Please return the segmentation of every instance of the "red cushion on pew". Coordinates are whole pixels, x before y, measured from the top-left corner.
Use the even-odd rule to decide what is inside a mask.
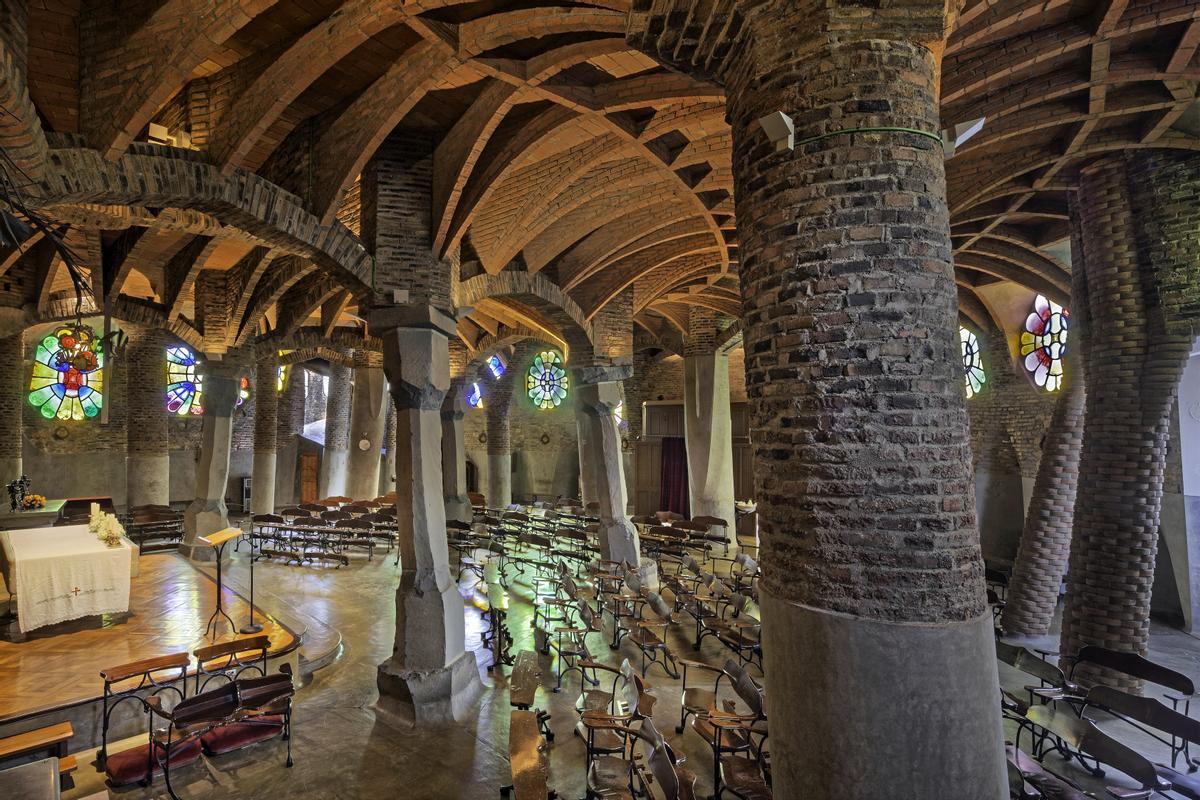
[[[253,721],[239,722],[216,727],[200,736],[206,753],[216,755],[229,752],[273,737],[282,731],[284,719],[282,715],[265,715]]]
[[[105,760],[105,771],[113,785],[118,786],[133,784],[146,778],[149,744],[145,744],[110,755]],[[193,740],[172,747],[171,762],[172,769],[194,762],[201,754],[200,741]],[[153,775],[156,777],[162,774],[162,768],[156,759]],[[159,746],[158,755],[160,759],[165,759],[165,751]]]

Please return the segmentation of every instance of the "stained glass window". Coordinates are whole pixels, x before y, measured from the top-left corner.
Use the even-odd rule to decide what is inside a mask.
[[[1028,315],[1021,338],[1021,354],[1024,359],[1024,366],[1038,386],[1052,392],[1060,388],[1063,377],[1063,360],[1066,353],[1070,314],[1068,310],[1050,301],[1044,295],[1038,295],[1035,300],[1033,312]]]
[[[482,400],[482,395],[478,383],[473,383],[470,390],[467,395],[467,403],[473,408],[478,407]]]
[[[527,373],[526,380],[527,393],[538,409],[551,409],[560,405],[567,395],[568,387],[568,379],[560,356],[552,351],[544,351],[536,356]]]
[[[277,375],[276,388],[277,392],[282,392],[285,386],[287,377],[287,365],[278,366]]]
[[[237,399],[235,407],[241,407],[245,401],[249,399],[250,395],[250,379],[244,375],[239,381],[239,387]]]
[[[487,360],[487,364],[494,377],[498,378],[504,374],[505,370],[505,366],[502,360],[496,355],[492,355]]]
[[[982,363],[981,350],[978,339],[975,334],[964,327],[960,327],[961,350],[967,399],[970,399],[980,392],[986,380],[986,374]]]
[[[179,345],[166,348],[167,374],[166,406],[169,412],[183,416],[203,414],[201,399],[203,390],[203,380],[198,371],[198,361],[194,352],[186,346]]]
[[[103,352],[92,349],[96,343],[94,332],[87,326],[64,325],[58,328],[39,343],[36,351],[28,398],[30,403],[37,408],[43,417],[65,420],[82,420],[98,416],[103,404]]]
[[[614,409],[613,416],[618,427],[622,428],[626,427],[627,423],[624,416],[624,401],[620,401]]]

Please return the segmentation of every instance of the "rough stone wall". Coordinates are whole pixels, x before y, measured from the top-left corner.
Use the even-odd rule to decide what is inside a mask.
[[[329,392],[321,406],[321,410],[326,419],[325,436],[325,445],[326,449],[348,450],[352,391],[351,368],[345,365],[331,363]]]
[[[0,459],[20,458],[22,454],[24,407],[28,405],[26,400],[29,365],[25,357],[25,338],[23,334],[0,338]],[[0,475],[0,484],[12,479]]]
[[[1138,217],[1138,246],[1144,258],[1151,259],[1155,266],[1149,289],[1154,303],[1161,307],[1165,321],[1171,331],[1195,333],[1200,315],[1200,286],[1196,278],[1196,253],[1200,251],[1200,229],[1196,224],[1196,208],[1200,207],[1200,160],[1191,154],[1164,150],[1138,152],[1129,159],[1131,188],[1136,194],[1136,207],[1145,210]]]
[[[150,329],[135,329],[129,326],[126,330],[129,340],[124,367],[127,373],[129,410],[138,424],[130,428],[128,438],[128,452],[151,455],[166,454],[169,449],[169,415],[164,406],[164,388],[166,376],[165,351],[171,340],[165,331]]]
[[[274,358],[268,358],[259,362],[256,367],[254,383],[254,398],[255,402],[254,415],[253,448],[256,453],[273,454],[277,449],[277,437],[279,394],[276,390],[277,372],[278,365]]]
[[[289,369],[289,374],[279,400],[277,416],[277,434],[280,446],[284,445],[289,437],[302,434],[305,409],[305,388],[307,371],[300,365],[292,365]]]
[[[325,377],[314,371],[306,371],[307,377],[307,390],[304,421],[306,425],[325,417],[326,401]]]

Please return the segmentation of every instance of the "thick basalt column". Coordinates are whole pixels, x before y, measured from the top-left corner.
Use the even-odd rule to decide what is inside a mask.
[[[597,444],[594,440],[595,425],[582,393],[576,392],[574,398],[576,417],[577,443],[579,462],[579,485],[581,502],[586,506],[598,502],[597,471],[599,462]]]
[[[628,502],[623,463],[622,441],[614,413],[622,398],[620,381],[628,378],[632,371],[632,366],[593,366],[573,369],[572,378],[579,414],[581,439],[586,439],[588,451],[587,462],[594,482],[595,494],[594,502],[598,502],[600,523],[599,539],[602,559],[639,565],[641,561],[638,535],[626,512]]]
[[[494,509],[503,509],[512,503],[512,459],[509,409],[512,401],[510,376],[507,372],[501,379],[496,381],[485,403],[488,469],[487,505]]]
[[[952,26],[944,0],[913,0],[885,7],[811,0],[736,3],[736,41],[710,41],[726,28],[713,20],[699,37],[726,86],[734,149],[733,165],[744,315],[747,391],[753,410],[752,432],[761,537],[763,637],[775,797],[873,799],[901,795],[926,800],[997,800],[1008,797],[993,637],[974,511],[942,148],[939,143],[938,82],[942,37]],[[664,13],[688,11],[683,2],[631,17],[630,39],[664,60],[678,58]],[[778,149],[759,121],[781,111],[794,121],[796,149]],[[681,41],[683,64],[706,63],[706,54]]]
[[[325,409],[326,413],[325,441],[320,468],[318,492],[322,498],[345,495],[350,443],[352,381],[350,367],[330,362],[330,377]]]
[[[449,567],[442,473],[442,405],[450,382],[447,361],[447,337],[454,335],[454,320],[435,309],[416,307],[376,309],[371,316],[371,331],[384,340],[384,364],[397,410],[397,517],[402,570],[397,596],[396,630],[393,656],[378,667],[379,709],[386,714],[411,723],[438,723],[460,720],[469,714],[482,687],[474,654],[465,650],[464,605]]]
[[[694,306],[689,312],[689,334],[684,344],[684,409],[691,517],[706,516],[721,518],[731,525],[735,522],[733,458],[728,354],[716,349],[717,328],[715,322],[715,312]]]
[[[195,560],[212,560],[213,552],[210,547],[199,542],[199,538],[223,529],[229,526],[225,495],[230,467],[233,415],[239,387],[239,378],[235,366],[214,360],[207,363],[204,379],[204,410],[200,459],[196,469],[196,485],[195,498],[184,513],[184,537],[179,549],[181,553]]]
[[[1050,630],[1070,552],[1084,427],[1086,387],[1086,334],[1089,317],[1083,249],[1076,196],[1071,201],[1073,284],[1067,368],[1043,446],[1041,459],[1014,564],[1005,607],[1000,620],[1002,629],[1013,635],[1044,635]]]
[[[23,333],[0,338],[0,407],[4,412],[0,418],[0,484],[21,477],[23,468],[22,454],[23,448],[23,413],[26,402],[27,380]]]
[[[131,329],[126,353],[127,385],[127,402],[130,420],[137,422],[128,426],[126,467],[127,477],[127,502],[130,507],[146,505],[168,505],[170,501],[170,458],[168,425],[169,417],[164,405],[164,391],[166,371],[165,352],[169,340],[164,332],[152,329]]]
[[[396,467],[395,436],[397,421],[397,412],[389,392],[385,402],[388,412],[384,436],[384,450],[380,463],[379,488],[379,496],[383,496],[394,490],[395,486]]]
[[[467,495],[464,419],[467,407],[465,396],[466,379],[454,379],[441,407],[442,433],[442,458],[443,492],[447,519],[470,522],[473,515],[471,503]]]
[[[350,445],[346,481],[346,495],[356,499],[373,499],[378,491],[381,450],[388,409],[386,402],[387,383],[378,354],[355,351],[355,377],[350,420]]]
[[[1181,268],[1194,270],[1196,228],[1200,226],[1200,171],[1196,160],[1177,162],[1151,154],[1107,157],[1082,169],[1077,194],[1088,318],[1096,323],[1088,328],[1086,421],[1080,463],[1061,650],[1069,655],[1088,643],[1145,655],[1148,646],[1150,602],[1158,543],[1166,447],[1177,389],[1194,338],[1187,322],[1188,307],[1174,307],[1170,276]],[[1082,682],[1100,681],[1133,690],[1141,687],[1125,675],[1095,670],[1084,665],[1075,673]],[[1183,228],[1179,237],[1171,225]]]
[[[254,449],[251,491],[251,509],[253,514],[269,514],[275,511],[275,484],[277,449],[277,434],[279,397],[276,386],[278,365],[274,357],[259,360],[256,364],[254,406]]]

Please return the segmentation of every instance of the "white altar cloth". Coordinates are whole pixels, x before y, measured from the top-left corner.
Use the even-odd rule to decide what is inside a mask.
[[[0,545],[3,549],[6,580],[17,601],[18,623],[22,632],[86,616],[128,611],[131,573],[131,546],[124,539],[119,547],[109,548],[83,525],[0,531]]]

